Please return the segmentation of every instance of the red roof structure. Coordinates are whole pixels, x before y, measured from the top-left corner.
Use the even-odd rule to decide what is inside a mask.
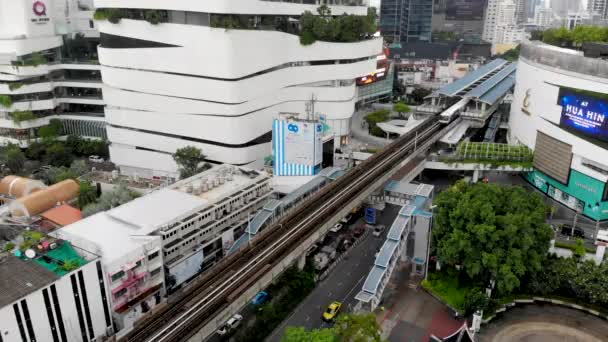
[[[82,215],[81,211],[67,204],[64,204],[48,210],[40,215],[43,219],[49,221],[54,224],[58,226],[65,226],[73,223],[78,221],[82,219]]]

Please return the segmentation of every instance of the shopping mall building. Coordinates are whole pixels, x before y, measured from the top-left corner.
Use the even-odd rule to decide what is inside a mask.
[[[608,220],[608,61],[590,57],[593,51],[576,51],[552,46],[537,42],[523,44],[518,66],[514,98],[511,111],[509,133],[510,143],[523,143],[534,150],[534,164],[535,170],[527,175],[528,181],[550,197],[594,220]]]

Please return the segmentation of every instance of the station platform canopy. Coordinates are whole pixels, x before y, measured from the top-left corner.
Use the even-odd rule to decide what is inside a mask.
[[[463,77],[458,80],[447,85],[439,89],[436,93],[443,96],[452,97],[456,96],[464,90],[471,87],[489,74],[493,73],[502,68],[508,63],[506,60],[500,59],[496,59],[491,62],[486,64],[471,72],[470,72]]]

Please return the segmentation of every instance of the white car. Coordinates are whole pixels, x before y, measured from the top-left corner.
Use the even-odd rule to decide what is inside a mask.
[[[97,155],[92,155],[88,158],[90,162],[97,163],[103,163],[104,161],[105,160],[101,157]]]
[[[342,229],[343,225],[341,223],[337,223],[329,230],[332,232],[336,233]]]
[[[217,331],[218,335],[222,336],[235,329],[239,326],[243,318],[240,314],[236,314],[232,317]]]
[[[381,236],[382,232],[385,230],[385,226],[383,225],[379,225],[375,227],[372,234],[377,237]]]

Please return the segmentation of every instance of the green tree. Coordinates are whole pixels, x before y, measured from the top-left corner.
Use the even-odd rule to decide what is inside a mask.
[[[381,342],[381,330],[374,314],[370,313],[368,314],[346,314],[339,316],[334,327],[321,329],[315,329],[308,331],[302,327],[288,327],[284,336],[281,342],[337,342],[341,341],[356,342]]]
[[[51,119],[49,125],[43,126],[38,129],[38,135],[44,140],[51,140],[55,139],[60,135],[61,131],[61,124],[60,120],[56,119]]]
[[[139,196],[127,188],[125,184],[121,184],[111,191],[103,192],[102,194],[98,199],[96,203],[92,203],[84,207],[83,212],[84,217],[90,216],[96,213],[114,208],[130,201]]]
[[[25,155],[19,146],[12,144],[8,144],[4,149],[2,155],[4,162],[9,169],[13,173],[20,173],[23,169],[26,159]]]
[[[406,104],[402,102],[398,102],[393,105],[393,111],[394,111],[400,114],[398,115],[402,118],[404,113],[408,113],[411,111],[410,107]]]
[[[59,167],[60,166],[69,166],[72,162],[74,157],[73,156],[70,149],[64,144],[59,142],[55,142],[47,148],[46,153],[47,162],[51,165]]]
[[[331,10],[327,5],[323,4],[317,8],[317,13],[322,17],[327,17],[331,16]]]
[[[89,182],[81,182],[80,185],[78,200],[78,205],[81,210],[91,203],[95,203],[97,199],[97,191],[95,186]]]
[[[424,98],[432,93],[432,91],[428,89],[419,87],[416,87],[412,92],[410,96],[411,96],[412,100],[417,104],[420,104],[424,102]]]
[[[334,329],[340,341],[363,342],[381,342],[381,330],[374,314],[372,313],[359,315],[353,314],[344,314],[338,318]]]
[[[284,335],[281,341],[284,342],[340,342],[333,328],[329,328],[321,329],[315,329],[308,331],[303,327],[287,327]]]
[[[471,185],[464,182],[458,182],[452,187],[438,195],[436,200],[435,223],[432,237],[437,250],[437,255],[442,264],[449,266],[460,265],[467,276],[475,282],[486,286],[494,279],[499,294],[507,294],[520,287],[522,279],[532,273],[541,271],[553,233],[550,227],[544,222],[546,210],[546,206],[542,198],[536,193],[530,193],[521,187],[479,183]]]
[[[205,160],[205,156],[200,149],[193,146],[188,146],[179,149],[173,154],[173,158],[179,167],[180,177],[182,179],[190,177],[202,171],[206,168],[206,164],[203,164]]]
[[[577,261],[583,260],[586,254],[586,249],[584,245],[583,240],[579,238],[580,239],[576,239],[576,244],[573,251],[573,258]]]
[[[46,145],[40,142],[36,141],[34,141],[29,145],[25,152],[26,157],[32,160],[35,160],[40,161],[44,159],[46,152]]]

